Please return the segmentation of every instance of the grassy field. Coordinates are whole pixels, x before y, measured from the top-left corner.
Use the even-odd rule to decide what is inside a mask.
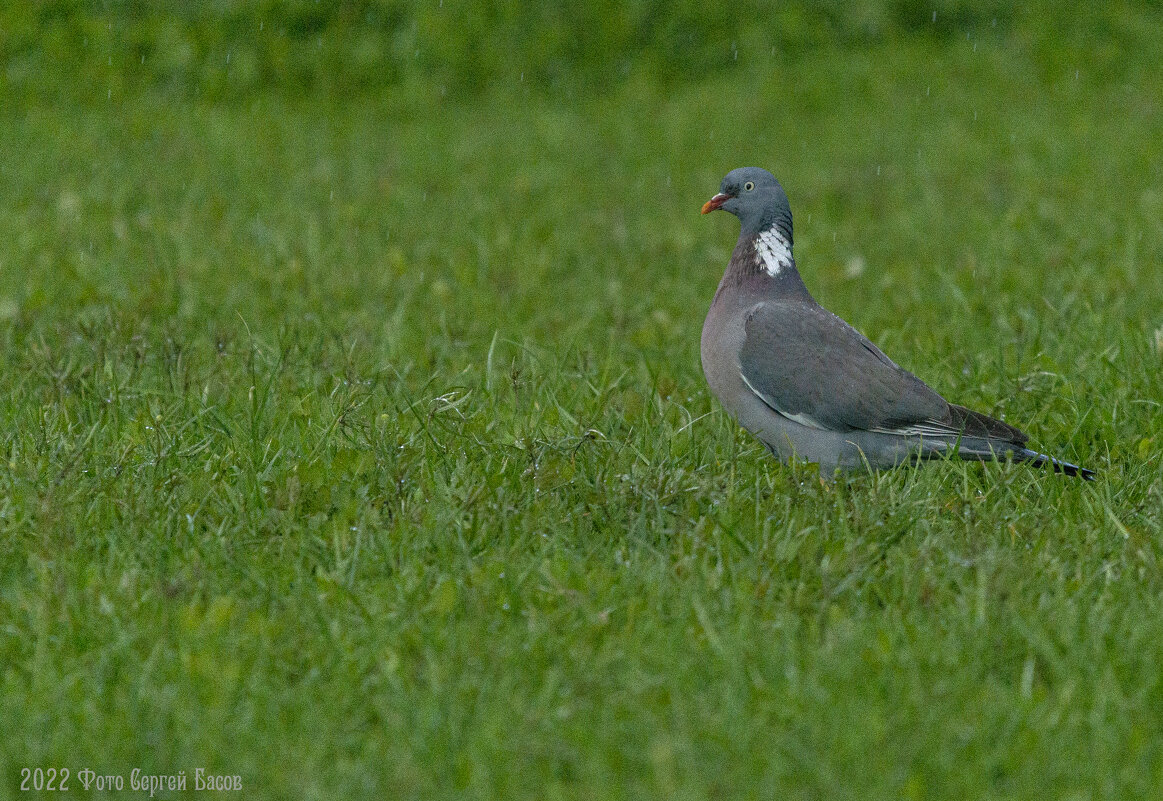
[[[605,91],[561,96],[519,82],[455,100],[424,86],[364,94],[271,92],[219,103],[156,90],[0,105],[0,728],[0,796],[20,797],[21,768],[69,768],[80,797],[79,770],[124,775],[127,796],[131,772],[186,774],[192,798],[194,771],[241,776],[244,798],[482,798],[1125,799],[1163,796],[1163,93],[1157,13],[1131,11],[1119,37],[1049,55],[999,31],[813,51],[791,61],[747,61],[698,81],[668,86],[633,75]],[[728,169],[764,165],[782,179],[793,204],[799,267],[816,297],[953,400],[1020,424],[1043,450],[1101,471],[1090,485],[1010,465],[939,464],[823,485],[811,466],[780,467],[715,405],[697,362],[700,324],[738,231],[734,218],[697,214]]]

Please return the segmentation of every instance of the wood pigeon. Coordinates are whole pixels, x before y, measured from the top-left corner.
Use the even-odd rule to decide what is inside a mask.
[[[792,253],[792,217],[787,194],[773,175],[760,167],[733,169],[723,180],[719,192],[702,207],[703,214],[722,208],[739,218],[742,230],[703,326],[700,358],[708,383],[727,411],[785,462],[794,457],[819,464],[822,475],[859,468],[878,469],[938,457],[952,450],[964,460],[1012,459],[1090,480],[1096,473],[1026,448],[1027,435],[1006,423],[948,402],[914,375],[898,366],[862,334],[815,302],[798,273]]]

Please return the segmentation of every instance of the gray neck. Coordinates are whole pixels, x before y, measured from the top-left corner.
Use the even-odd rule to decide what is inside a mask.
[[[786,241],[790,251],[793,241],[793,225],[790,207],[781,189],[780,194],[781,202],[772,203],[764,207],[761,213],[747,219],[741,219],[741,237],[746,236],[753,237],[774,227]]]
[[[791,220],[788,214],[785,227],[784,220],[774,220],[765,227],[756,229],[752,226],[746,226],[742,230],[719,287],[719,292],[733,286],[751,290],[765,297],[784,299],[813,300],[797,271],[792,251]]]

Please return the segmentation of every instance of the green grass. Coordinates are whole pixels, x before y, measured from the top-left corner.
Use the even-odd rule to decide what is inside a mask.
[[[1163,325],[1163,127],[1160,41],[1141,23],[1123,60],[1100,48],[1040,57],[1022,40],[987,34],[813,52],[790,64],[746,64],[704,82],[663,89],[634,77],[603,94],[568,100],[514,84],[466,101],[401,91],[360,97],[256,95],[246,103],[202,104],[158,91],[72,103],[5,104],[0,120],[0,657],[1,795],[19,796],[20,768],[239,774],[246,798],[1152,798],[1163,794],[1163,356],[1156,331]],[[697,361],[700,323],[737,233],[733,218],[697,214],[727,170],[749,163],[772,168],[792,198],[799,265],[815,296],[952,399],[1023,426],[1041,449],[1101,471],[1091,485],[1015,466],[944,463],[823,485],[809,466],[781,467],[710,398]]]

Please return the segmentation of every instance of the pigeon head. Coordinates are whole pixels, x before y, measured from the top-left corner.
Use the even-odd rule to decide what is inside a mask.
[[[789,202],[786,193],[776,178],[767,170],[757,167],[744,167],[731,170],[722,181],[719,192],[701,207],[703,215],[720,208],[740,218],[742,234],[758,234],[777,226],[790,244],[791,239],[792,219]]]

